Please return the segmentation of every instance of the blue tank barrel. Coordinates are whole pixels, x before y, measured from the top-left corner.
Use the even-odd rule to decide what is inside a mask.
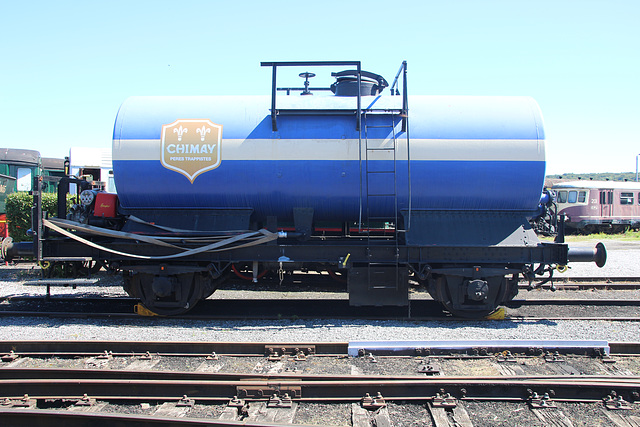
[[[283,219],[291,218],[293,207],[314,208],[314,219],[349,221],[358,219],[360,208],[366,209],[366,183],[384,193],[394,184],[376,171],[394,170],[394,157],[381,151],[365,162],[365,137],[370,145],[382,148],[392,146],[394,133],[397,141],[395,173],[399,210],[409,206],[406,134],[401,131],[400,116],[387,113],[368,113],[366,127],[363,119],[361,135],[356,129],[353,115],[331,113],[354,108],[355,100],[348,97],[283,95],[278,101],[278,108],[291,111],[305,109],[306,115],[278,115],[278,131],[271,130],[270,97],[133,97],[124,102],[116,119],[113,142],[113,169],[121,205],[128,209],[253,209],[255,217],[276,216]],[[409,96],[410,114],[411,210],[475,210],[536,212],[544,180],[545,162],[542,118],[536,102],[528,97]],[[396,108],[400,97],[363,96],[363,107],[381,110]],[[389,198],[370,198],[370,216],[387,216],[395,209]]]

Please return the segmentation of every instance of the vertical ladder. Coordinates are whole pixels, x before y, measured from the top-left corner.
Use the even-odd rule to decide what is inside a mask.
[[[409,306],[408,287],[408,268],[403,267],[409,260],[400,260],[401,233],[406,233],[410,227],[411,201],[410,142],[408,120],[407,69],[405,60],[400,68],[390,90],[392,96],[400,95],[398,85],[402,81],[402,108],[374,108],[375,101],[369,107],[357,110],[359,142],[360,184],[360,198],[359,231],[366,234],[366,254],[365,261],[353,266],[349,272],[349,299],[351,305],[379,305],[383,300],[387,305]],[[403,229],[400,229],[400,212],[399,201],[405,203],[404,183],[399,187],[398,177],[404,178],[405,170],[399,170],[399,160],[405,160],[403,144],[406,144],[407,167],[406,174],[406,204],[407,212],[404,216]],[[376,235],[375,227],[381,227],[383,233]],[[393,230],[393,235],[384,235]],[[401,126],[398,133],[396,123]]]
[[[399,264],[399,231],[398,198],[398,141],[395,130],[397,114],[402,112],[393,110],[385,111],[380,114],[375,114],[370,110],[363,110],[364,150],[365,177],[364,182],[364,194],[366,202],[366,214],[364,220],[364,231],[367,237],[367,257],[371,254],[372,231],[377,226],[382,228],[383,237],[391,225],[393,226],[392,247],[395,251],[392,255],[394,261],[378,262],[374,263],[369,259],[367,264],[369,289],[398,289],[400,277]],[[383,144],[379,145],[380,138],[370,139],[370,133],[371,129],[384,129],[389,130],[390,134]],[[393,208],[388,215],[380,216],[372,212],[372,204],[379,206],[392,204]],[[390,119],[390,123],[371,123],[374,116],[378,118]],[[385,270],[392,273],[393,280],[389,280],[389,275],[381,272]],[[378,273],[387,278],[374,277]]]

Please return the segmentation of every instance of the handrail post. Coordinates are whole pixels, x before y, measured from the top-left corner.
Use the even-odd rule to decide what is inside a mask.
[[[42,218],[43,213],[42,210],[42,176],[35,176],[32,194],[33,198],[33,203],[31,211],[32,220],[31,229],[33,232],[33,248],[36,255],[36,259],[39,263],[42,259],[42,255],[43,251],[42,246],[42,240],[44,240],[43,232],[44,228]]]
[[[276,73],[277,65],[274,63],[272,66],[272,94],[271,111],[272,131],[277,131],[277,122],[276,115],[277,117],[276,106]]]
[[[408,115],[408,106],[407,83],[407,64],[406,60],[402,62],[403,72],[403,109],[402,107],[403,118],[402,131],[405,132],[407,131]]]
[[[358,61],[357,66],[357,86],[358,90],[357,103],[357,113],[356,130],[360,132],[361,126],[361,65],[360,61]]]

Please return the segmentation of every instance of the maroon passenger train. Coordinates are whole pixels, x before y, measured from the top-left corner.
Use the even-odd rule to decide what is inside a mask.
[[[557,210],[559,215],[565,214],[565,227],[568,232],[590,233],[595,232],[620,233],[632,229],[640,229],[640,182],[585,181],[572,181],[553,184],[552,189],[556,195]]]

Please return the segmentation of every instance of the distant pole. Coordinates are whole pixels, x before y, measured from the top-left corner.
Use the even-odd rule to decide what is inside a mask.
[[[636,154],[636,182],[638,182],[638,158],[640,155],[639,153],[637,156]]]

